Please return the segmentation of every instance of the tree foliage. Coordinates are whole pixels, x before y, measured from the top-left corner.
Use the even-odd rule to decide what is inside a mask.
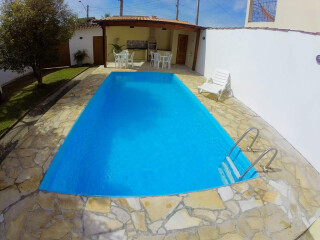
[[[63,0],[4,0],[1,5],[0,26],[0,68],[19,72],[23,72],[26,67],[31,67],[40,85],[42,84],[42,71],[43,67],[55,61],[59,58],[58,52],[58,48],[61,43],[69,40],[72,36],[76,26],[76,17]]]

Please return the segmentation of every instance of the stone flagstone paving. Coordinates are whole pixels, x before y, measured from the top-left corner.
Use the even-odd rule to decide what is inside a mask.
[[[205,240],[210,239],[236,240],[249,239],[294,239],[306,230],[320,215],[320,175],[281,135],[258,116],[235,98],[227,98],[219,102],[210,94],[198,94],[197,86],[204,82],[204,78],[184,66],[176,65],[171,69],[198,98],[219,122],[235,141],[248,127],[257,126],[261,131],[261,135],[254,147],[257,152],[244,152],[252,162],[264,149],[274,145],[279,149],[279,153],[272,166],[275,170],[266,174],[260,171],[261,177],[233,185],[205,191],[158,197],[124,198],[90,197],[61,194],[39,191],[38,187],[56,152],[74,123],[96,90],[106,77],[114,68],[98,68],[57,102],[30,130],[3,162],[0,169],[0,239],[90,239],[94,240],[111,239],[164,239],[168,240],[197,239]],[[140,71],[155,71],[146,64],[135,68]],[[245,140],[241,148],[246,146]]]

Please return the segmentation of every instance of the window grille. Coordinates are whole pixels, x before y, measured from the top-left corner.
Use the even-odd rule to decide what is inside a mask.
[[[277,0],[251,0],[251,4],[250,8],[251,16],[250,21],[253,22],[275,22],[277,4]]]

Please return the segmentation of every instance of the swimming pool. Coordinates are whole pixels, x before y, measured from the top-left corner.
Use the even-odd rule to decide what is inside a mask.
[[[221,164],[234,142],[209,112],[181,81],[172,73],[124,72],[112,72],[96,92],[72,128],[52,162],[40,186],[41,190],[72,194],[96,196],[150,196],[176,194],[218,187],[232,183],[224,176],[230,174],[235,175],[232,171],[226,174],[221,172]],[[241,174],[251,163],[237,147],[231,156]],[[246,180],[258,176],[253,168],[242,180]]]

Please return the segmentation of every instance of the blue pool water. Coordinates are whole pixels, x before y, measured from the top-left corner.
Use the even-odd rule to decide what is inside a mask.
[[[230,183],[221,172],[221,163],[225,158],[234,142],[208,111],[180,80],[172,73],[112,72],[94,95],[72,128],[52,162],[40,186],[41,190],[72,194],[99,196],[149,196],[174,194],[207,189],[222,186]],[[250,164],[248,160],[237,147],[231,156],[241,174]],[[258,175],[253,168],[243,179],[243,181]]]

